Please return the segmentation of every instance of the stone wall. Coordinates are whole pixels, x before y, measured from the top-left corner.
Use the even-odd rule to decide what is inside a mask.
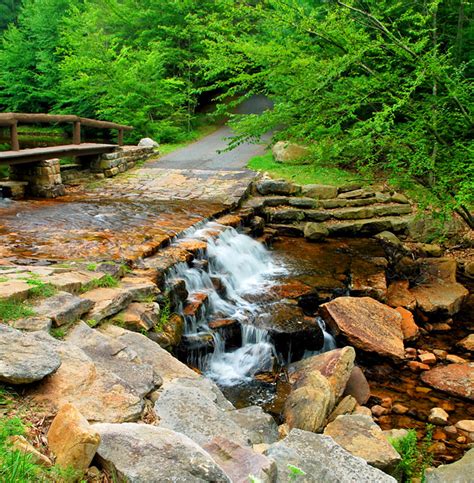
[[[128,170],[135,166],[137,162],[146,160],[155,154],[153,147],[125,146],[118,148],[115,152],[102,155],[90,163],[91,173],[102,174],[106,177],[112,177]]]
[[[60,163],[59,159],[53,159],[32,163],[17,165],[12,166],[10,172],[10,179],[13,181],[20,181],[27,182],[26,193],[34,197],[49,198],[53,198],[64,195],[65,191],[60,172]]]

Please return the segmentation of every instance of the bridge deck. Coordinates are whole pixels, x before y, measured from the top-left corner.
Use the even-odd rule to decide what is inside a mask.
[[[74,156],[85,156],[105,153],[114,151],[118,145],[110,144],[86,143],[81,144],[72,144],[48,147],[33,148],[16,151],[12,150],[8,151],[0,151],[0,165],[4,164],[13,165],[40,161],[55,158]]]

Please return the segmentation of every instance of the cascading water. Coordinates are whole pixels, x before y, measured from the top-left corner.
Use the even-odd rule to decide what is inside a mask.
[[[271,371],[277,358],[277,354],[268,331],[253,325],[260,311],[264,310],[261,304],[246,301],[246,296],[251,295],[251,300],[257,300],[275,283],[271,277],[287,272],[284,268],[276,265],[269,252],[265,247],[248,236],[239,233],[233,228],[225,227],[212,222],[195,231],[187,233],[187,237],[176,242],[189,242],[189,238],[205,240],[207,244],[207,252],[200,255],[207,260],[207,270],[200,265],[191,267],[184,263],[177,264],[170,272],[166,281],[170,285],[180,279],[184,281],[189,301],[207,300],[196,313],[187,314],[185,307],[183,311],[185,319],[185,338],[187,342],[186,358],[189,364],[199,368],[203,373],[223,386],[231,386],[251,380],[256,373]],[[240,323],[241,341],[240,347],[228,349],[223,335],[220,331],[211,330],[208,324],[212,319],[231,319]],[[334,341],[328,333],[324,330],[324,350],[329,350],[335,346]],[[318,320],[320,326],[325,323]]]

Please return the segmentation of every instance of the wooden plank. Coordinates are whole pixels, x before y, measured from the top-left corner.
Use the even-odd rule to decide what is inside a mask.
[[[0,126],[11,126],[14,122],[29,123],[64,123],[81,122],[84,126],[106,129],[114,129],[133,130],[133,127],[106,121],[102,121],[86,118],[82,118],[75,115],[57,115],[37,113],[0,113]]]
[[[73,124],[73,144],[81,144],[81,122],[79,121],[75,121]]]
[[[18,132],[17,127],[17,123],[15,123],[10,126],[10,139],[11,149],[14,151],[19,151],[20,147],[19,146]]]
[[[84,156],[112,152],[117,149],[117,145],[89,143],[73,144],[49,147],[25,149],[18,151],[6,151],[0,152],[0,165],[14,165],[35,162],[50,159],[71,156]]]

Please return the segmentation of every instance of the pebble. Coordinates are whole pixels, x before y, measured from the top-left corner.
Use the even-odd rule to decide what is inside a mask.
[[[457,429],[470,433],[474,433],[474,420],[459,420],[455,425]]]
[[[436,442],[432,444],[429,449],[430,451],[436,454],[444,453],[446,450],[446,446],[444,443],[440,442]]]
[[[436,364],[437,360],[436,356],[432,353],[429,352],[421,354],[418,357],[421,362],[425,364],[432,365]]]
[[[408,359],[416,359],[417,355],[417,350],[414,348],[406,348],[405,351],[405,358]]]
[[[381,404],[380,404],[382,407],[387,409],[390,410],[392,409],[392,398],[388,397],[384,397],[386,398],[383,398]]]
[[[446,426],[443,428],[445,433],[449,436],[451,437],[455,437],[458,435],[457,428],[453,425],[448,425],[450,426]]]
[[[433,440],[437,441],[442,440],[446,440],[447,436],[441,429],[437,428],[434,432],[432,438],[433,436]]]
[[[389,410],[379,405],[375,405],[371,407],[371,411],[372,413],[375,417],[379,417],[385,415],[389,413]]]
[[[420,372],[429,370],[431,368],[426,364],[424,364],[420,362],[416,361],[409,361],[407,364],[408,368],[413,372]]]
[[[409,409],[408,407],[403,405],[404,404],[397,403],[392,406],[392,412],[396,414],[402,415],[407,413]]]
[[[468,362],[463,358],[452,354],[448,354],[446,357],[447,362],[462,364]]]
[[[435,407],[430,410],[430,413],[428,417],[428,421],[431,423],[438,425],[443,425],[443,426],[447,425],[449,417],[448,413],[443,409],[439,407]]]
[[[457,436],[457,440],[456,438],[457,443],[462,444],[466,443],[467,439],[465,436],[459,436],[458,438]]]
[[[435,355],[437,357],[441,359],[445,359],[448,354],[447,351],[440,349],[434,349],[433,352]]]

